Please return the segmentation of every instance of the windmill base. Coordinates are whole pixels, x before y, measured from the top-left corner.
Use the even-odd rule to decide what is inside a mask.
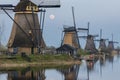
[[[20,48],[8,48],[8,52],[10,53],[17,54],[26,53],[28,55],[33,54],[32,51],[32,49],[30,48],[23,47],[25,48],[21,47],[18,47]],[[38,52],[38,48],[33,48],[34,54],[37,54]]]

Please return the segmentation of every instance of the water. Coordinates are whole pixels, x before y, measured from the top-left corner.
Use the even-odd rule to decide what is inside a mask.
[[[110,56],[102,59],[100,58],[97,60],[93,62],[90,62],[82,61],[82,64],[78,65],[66,66],[62,66],[55,68],[38,68],[40,67],[35,68],[27,67],[29,68],[18,69],[20,68],[16,69],[14,69],[8,70],[10,69],[5,70],[1,70],[0,73],[0,80],[120,80],[120,56],[118,55],[114,55],[116,56]]]

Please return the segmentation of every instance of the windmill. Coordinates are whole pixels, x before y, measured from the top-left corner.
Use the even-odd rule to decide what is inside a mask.
[[[90,23],[88,21],[88,29],[87,36],[79,36],[79,38],[83,38],[88,40],[86,40],[85,51],[86,51],[90,53],[97,53],[97,50],[94,42],[94,38],[98,37],[98,35],[90,35],[89,32],[89,27]]]
[[[64,28],[63,33],[64,31],[64,36],[61,43],[61,46],[65,44],[67,44],[77,49],[80,49],[81,48],[79,40],[78,33],[80,30],[84,30],[85,31],[89,29],[83,28],[76,28],[75,18],[74,11],[74,7],[72,7],[72,11],[73,19],[74,26],[66,26],[65,24]]]
[[[114,41],[113,38],[113,33],[112,35],[112,40],[108,42],[108,47],[107,47],[110,52],[113,50],[114,50],[114,43],[118,44],[118,42]]]
[[[8,43],[8,50],[11,52],[13,52],[17,50],[17,52],[22,53],[20,52],[33,53],[38,53],[42,52],[40,50],[41,48],[45,48],[46,45],[43,39],[42,32],[43,32],[44,22],[45,14],[45,10],[39,8],[53,8],[60,7],[59,0],[57,0],[52,6],[52,1],[55,1],[53,0],[49,0],[51,1],[46,0],[42,1],[39,5],[37,5],[31,1],[29,0],[20,0],[18,4],[15,6],[11,5],[13,4],[8,4],[0,5],[0,9],[4,11],[10,18],[13,22],[12,32],[11,33]],[[7,10],[11,10],[16,13],[15,14],[14,19],[13,19],[7,11]],[[39,21],[37,12],[41,12],[40,19],[40,23]],[[55,4],[56,3],[58,4]],[[43,28],[40,28],[41,27]]]
[[[99,49],[97,49],[101,51],[99,52],[106,52],[107,51],[106,48],[107,50],[106,43],[105,42],[109,39],[103,39],[102,36],[102,29],[100,29],[100,39],[98,39],[94,40],[99,42]]]

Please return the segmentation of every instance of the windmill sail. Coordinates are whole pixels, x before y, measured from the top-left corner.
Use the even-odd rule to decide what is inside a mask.
[[[38,7],[43,7],[47,8],[56,7],[60,7],[60,0],[31,0],[32,2],[38,5]]]
[[[5,10],[13,10],[14,8],[15,7],[11,4],[3,4],[1,5],[0,3],[0,9],[1,11],[4,7]]]

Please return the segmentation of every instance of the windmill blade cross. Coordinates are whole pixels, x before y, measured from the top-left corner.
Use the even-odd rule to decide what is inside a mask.
[[[64,25],[63,26],[64,30],[66,28],[72,27],[74,26]]]
[[[79,30],[83,30],[87,31],[89,29],[85,28],[76,28]]]
[[[96,39],[93,41],[98,41],[99,42],[101,40]]]
[[[104,39],[102,40],[108,41],[110,39]]]
[[[43,7],[44,8],[51,8],[60,7],[60,0],[30,0],[33,2],[38,5],[39,8]]]
[[[117,43],[118,44],[120,42],[113,41],[113,43]]]
[[[87,38],[87,36],[79,36],[79,38]]]
[[[29,0],[34,3],[40,8],[57,8],[58,7],[59,9],[60,5],[60,0]],[[4,8],[6,10],[14,10],[15,6],[12,5],[14,4],[0,4],[0,9]],[[23,0],[21,0],[21,1],[22,1]]]
[[[106,41],[110,39],[108,39],[96,39],[93,41]]]
[[[100,35],[91,35],[94,37],[98,37]]]
[[[85,33],[89,30],[86,28],[77,28],[78,33],[79,32]]]
[[[0,10],[4,10],[2,9],[9,10],[14,10],[14,7],[16,7],[11,4],[0,4]]]
[[[75,31],[76,33],[76,28],[74,27],[67,27],[65,28],[64,26],[64,31],[62,32],[68,32]]]

